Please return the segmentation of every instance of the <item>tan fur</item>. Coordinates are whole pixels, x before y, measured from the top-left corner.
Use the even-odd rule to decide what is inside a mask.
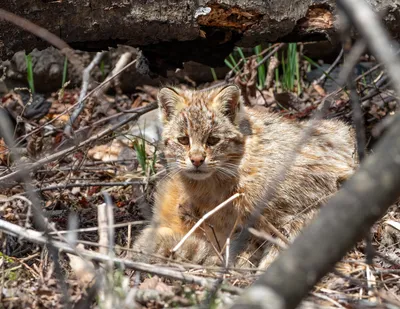
[[[315,214],[321,204],[338,190],[338,186],[351,175],[356,165],[354,150],[354,138],[352,128],[337,120],[324,120],[320,122],[298,154],[283,182],[279,183],[273,200],[264,200],[267,190],[281,169],[284,159],[298,142],[307,123],[288,120],[276,115],[244,107],[241,102],[239,89],[233,85],[206,92],[189,91],[167,88],[161,90],[159,96],[160,115],[164,123],[163,138],[164,151],[170,168],[168,176],[159,185],[155,198],[153,223],[142,232],[133,249],[165,256],[169,255],[170,251],[196,222],[206,213],[238,191],[245,194],[208,219],[206,223],[192,235],[178,252],[178,259],[210,265],[221,263],[214,248],[222,248],[227,238],[233,232],[232,241],[237,237],[253,210],[259,205],[265,209],[255,228],[259,230],[267,230],[266,223],[270,222],[290,239],[296,237],[302,228]],[[274,246],[266,245],[256,250],[262,242],[254,238],[249,243],[248,248],[237,261],[238,266],[258,265],[263,268],[267,267],[280,251]],[[206,160],[200,167],[202,174],[191,173],[194,168],[190,160],[192,155],[203,156]],[[153,262],[159,261],[149,255],[136,255],[136,259]],[[209,135],[220,139],[216,145],[207,145]],[[177,139],[183,136],[189,137],[190,143],[183,146]]]

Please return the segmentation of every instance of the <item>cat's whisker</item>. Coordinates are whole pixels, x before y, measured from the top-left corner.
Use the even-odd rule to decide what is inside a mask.
[[[237,170],[239,166],[239,165],[228,162],[224,162],[218,165],[221,166],[225,168]]]
[[[168,172],[166,174],[163,178],[167,178],[171,179],[172,178],[177,174],[182,171],[182,169],[179,163],[175,161],[173,162],[167,163]]]
[[[167,163],[167,168],[170,169],[178,168],[179,166],[179,165],[175,163],[173,164]]]
[[[226,176],[233,177],[239,176],[238,175],[238,173],[230,169],[227,169],[223,167],[219,166],[218,168],[217,166],[217,171]]]
[[[181,169],[176,169],[172,171],[171,171],[164,176],[163,179],[169,178],[167,179],[173,179],[177,174],[181,172]]]

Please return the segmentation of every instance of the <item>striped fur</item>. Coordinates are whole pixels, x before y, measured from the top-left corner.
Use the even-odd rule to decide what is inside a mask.
[[[172,248],[204,214],[237,192],[245,194],[211,217],[189,238],[178,252],[181,260],[211,265],[220,263],[225,240],[231,235],[231,243],[237,237],[252,211],[259,205],[265,209],[254,228],[268,232],[267,223],[271,223],[290,239],[296,237],[302,228],[315,214],[321,206],[353,172],[357,165],[354,153],[355,148],[353,130],[342,122],[334,120],[324,120],[320,122],[293,161],[284,181],[279,183],[275,197],[269,201],[265,199],[268,188],[276,179],[285,157],[292,152],[308,122],[298,122],[282,118],[275,114],[261,112],[242,105],[239,90],[235,85],[203,92],[164,88],[159,92],[160,115],[164,125],[162,142],[169,167],[169,175],[159,184],[155,198],[153,223],[142,232],[133,249],[168,256]],[[279,249],[253,237],[249,242],[247,250],[237,259],[237,266],[252,266],[267,267],[278,254]],[[190,159],[194,155],[201,155],[206,159],[196,173]],[[160,261],[150,255],[135,255],[135,259],[151,262]],[[188,137],[189,143],[184,145],[178,141],[182,137]],[[214,145],[208,145],[210,136],[219,141]]]

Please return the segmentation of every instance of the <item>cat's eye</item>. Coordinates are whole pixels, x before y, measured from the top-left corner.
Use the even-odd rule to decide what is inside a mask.
[[[189,143],[189,138],[187,136],[184,136],[177,138],[178,142],[183,145],[188,145]]]
[[[207,145],[212,146],[216,145],[220,140],[218,137],[209,136],[211,137],[208,137],[207,141]]]

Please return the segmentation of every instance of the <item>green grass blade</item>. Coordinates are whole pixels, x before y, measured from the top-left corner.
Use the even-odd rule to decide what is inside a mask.
[[[236,72],[235,68],[234,67],[229,61],[230,60],[226,59],[224,61],[225,63],[230,69],[235,71]]]
[[[289,46],[288,60],[289,66],[288,78],[289,82],[289,90],[292,91],[294,90],[295,81],[296,61],[297,63],[296,54],[296,43],[290,43]]]
[[[134,143],[133,145],[136,153],[139,164],[141,167],[144,175],[145,173],[146,175],[147,165],[146,146],[144,138],[144,134],[139,127],[139,131],[140,137],[139,139],[137,138]]]
[[[30,54],[29,55],[25,55],[26,64],[27,70],[27,78],[30,90],[31,90],[32,94],[36,93],[35,92],[34,83],[33,71],[32,58]]]
[[[323,69],[321,66],[310,58],[304,55],[303,54],[303,58],[313,66],[321,70],[325,76],[334,82],[339,86],[341,87],[334,78],[331,77],[330,74],[329,74],[324,70]]]
[[[238,53],[242,59],[245,64],[246,62],[247,61],[245,56],[244,55],[243,50],[242,52],[242,48],[239,47],[236,49]]]
[[[68,65],[68,61],[67,57],[65,57],[63,69],[62,81],[61,88],[63,88],[66,82],[67,76]]]
[[[214,81],[217,81],[218,80],[217,75],[214,68],[210,68],[212,76]]]
[[[282,66],[282,77],[281,82],[282,86],[282,90],[286,91],[288,89],[287,80],[287,66],[283,53],[282,54],[281,64]]]
[[[230,60],[232,63],[234,67],[237,67],[237,63],[232,54],[232,52],[229,56]]]
[[[259,66],[257,70],[258,74],[258,87],[260,90],[264,88],[265,85],[266,73],[265,65],[263,64]],[[257,45],[255,48],[255,52],[257,56],[257,60],[259,63],[262,59],[262,56],[260,55],[262,51],[262,47],[261,45]]]
[[[301,92],[302,94],[302,89],[300,73],[299,56],[299,52],[298,54],[296,50],[296,74],[297,86],[297,90],[298,96]]]

